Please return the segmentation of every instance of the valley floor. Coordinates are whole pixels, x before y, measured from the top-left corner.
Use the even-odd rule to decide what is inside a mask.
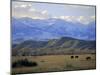
[[[74,54],[72,55],[51,55],[37,56],[13,56],[12,59],[12,64],[15,62],[19,61],[17,60],[28,59],[26,60],[33,62],[35,62],[39,65],[32,67],[18,67],[12,68],[12,72],[13,74],[28,73],[34,73],[47,72],[62,71],[66,71],[79,70],[83,70],[87,69],[85,70],[91,69],[95,69],[96,67],[96,55],[94,54]]]

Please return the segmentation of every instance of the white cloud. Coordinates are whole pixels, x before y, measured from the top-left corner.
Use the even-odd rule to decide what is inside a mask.
[[[31,7],[32,5],[32,3],[22,2],[12,2],[12,6],[15,7],[13,6],[18,7]]]
[[[91,22],[95,20],[95,16],[62,16],[56,17],[56,16],[52,18],[60,19],[71,22],[76,23],[76,22],[83,23],[81,24],[87,25]]]
[[[44,14],[48,14],[47,10],[45,10],[40,13]]]
[[[95,16],[91,16],[91,18],[95,20],[96,17]]]
[[[30,8],[29,10],[30,12],[35,11],[37,10],[33,8]]]
[[[20,18],[21,17],[28,17],[34,19],[44,19],[53,18],[58,19],[62,19],[66,21],[72,22],[76,23],[74,22],[79,22],[85,25],[86,25],[91,22],[95,20],[95,16],[94,15],[90,16],[91,15],[87,16],[71,16],[65,15],[67,16],[63,15],[59,16],[55,16],[50,15],[48,11],[46,9],[42,10],[38,10],[34,8],[32,2],[12,2],[12,16]],[[81,7],[77,6],[72,6],[74,5],[70,6],[72,5],[69,6],[75,8],[79,8],[90,10],[89,9],[93,10],[92,9],[91,7],[86,8],[88,7],[79,6]],[[72,10],[67,7],[66,9],[69,9],[70,12]],[[81,10],[78,9],[77,10],[78,11],[80,12],[82,10],[80,9]],[[50,25],[52,25],[51,22]],[[75,13],[75,12],[71,12],[74,13]],[[75,11],[76,11],[76,10],[75,10],[73,9]],[[54,14],[56,15],[56,13]]]
[[[80,21],[84,20],[85,17],[83,16],[79,16],[78,21]]]
[[[86,25],[93,21],[95,21],[95,16],[81,16],[76,20],[79,20],[77,21]]]
[[[47,19],[43,17],[38,17],[34,16],[30,18],[35,19]]]
[[[72,18],[74,18],[74,16],[58,16],[60,17],[55,16],[51,18],[59,19],[62,19],[68,21],[72,21]]]
[[[35,9],[32,5],[32,3],[26,2],[28,3],[24,2],[13,2],[12,5],[12,16],[19,18],[22,17],[27,17],[35,19],[46,19],[50,16],[49,15],[47,10],[39,10]]]
[[[20,7],[26,8],[28,6],[26,5],[21,5]]]

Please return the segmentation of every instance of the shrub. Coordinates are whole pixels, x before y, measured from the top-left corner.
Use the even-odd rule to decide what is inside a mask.
[[[22,59],[24,60],[18,60],[17,62],[13,62],[12,66],[13,68],[18,67],[33,67],[34,65],[34,67],[38,65],[36,62],[29,61],[26,59]]]

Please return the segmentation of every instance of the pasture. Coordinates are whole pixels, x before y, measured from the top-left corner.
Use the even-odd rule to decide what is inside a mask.
[[[28,73],[33,73],[48,72],[63,71],[67,71],[78,70],[95,69],[96,67],[96,58],[95,54],[74,54],[72,55],[52,55],[36,56],[13,56],[12,59],[12,65],[14,62],[18,62],[16,61],[26,59],[30,62],[34,62],[38,65],[31,67],[32,66],[28,67],[24,67],[26,66],[22,67],[16,67],[12,68],[12,72],[13,74]]]

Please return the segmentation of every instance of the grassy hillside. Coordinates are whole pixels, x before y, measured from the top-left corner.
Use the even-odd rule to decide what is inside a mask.
[[[66,37],[63,37],[59,39],[54,39],[46,41],[38,41],[30,40],[24,41],[18,44],[13,44],[12,48],[13,47],[12,51],[13,53],[11,54],[16,55],[42,55],[57,54],[70,54],[85,53],[95,53],[96,45],[96,41],[92,41],[82,40]]]

